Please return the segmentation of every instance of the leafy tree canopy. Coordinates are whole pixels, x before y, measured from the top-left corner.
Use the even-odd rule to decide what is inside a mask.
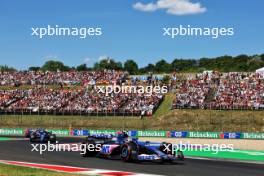
[[[11,72],[12,71],[16,71],[16,69],[12,67],[8,67],[7,65],[0,65],[0,71],[6,71]]]
[[[46,71],[69,71],[70,69],[70,67],[64,65],[63,63],[59,61],[50,60],[46,62],[41,68],[41,70]]]
[[[132,60],[127,60],[124,64],[124,70],[128,71],[130,74],[134,75],[138,73],[138,66],[136,62]]]
[[[94,68],[96,70],[102,70],[106,69],[111,70],[121,70],[123,69],[122,64],[121,62],[117,62],[113,59],[107,58],[102,60],[98,63],[99,62],[95,63]]]
[[[109,70],[123,70],[127,71],[131,74],[165,73],[178,72],[201,72],[205,70],[214,70],[224,72],[252,72],[259,68],[264,67],[264,54],[259,55],[255,55],[249,56],[244,54],[233,57],[228,55],[217,57],[211,58],[189,59],[174,59],[170,64],[164,59],[159,60],[156,64],[149,63],[146,67],[139,68],[137,63],[133,60],[129,60],[125,61],[124,65],[120,62],[115,61],[115,60],[110,58],[106,58],[94,64],[93,68],[88,68],[86,64],[82,64],[76,67],[77,68],[67,66],[63,63],[59,61],[52,60],[48,61],[41,67],[29,67],[28,70],[33,71],[41,70],[46,71],[64,71],[75,70],[79,71],[100,70],[108,69]],[[0,71],[15,71],[14,68],[4,65],[0,67]]]

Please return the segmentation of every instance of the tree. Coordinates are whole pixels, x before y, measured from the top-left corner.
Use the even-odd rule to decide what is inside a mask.
[[[262,61],[264,62],[264,54],[261,54],[260,56]]]
[[[146,65],[148,66],[139,69],[140,74],[145,74],[151,72],[153,73],[155,70],[155,65],[151,64]]]
[[[32,66],[31,68],[30,66],[28,70],[31,71],[39,71],[40,69],[40,67],[38,67]]]
[[[8,72],[16,71],[16,69],[12,67],[10,67],[6,65],[0,65],[0,72],[4,71],[3,72],[5,71]]]
[[[192,60],[188,59],[187,60],[181,59],[175,59],[171,64],[172,70],[175,71],[187,71],[191,69],[196,69],[198,67],[197,62],[196,60]]]
[[[88,71],[89,69],[86,64],[82,64],[76,67],[77,72],[78,71]]]
[[[127,60],[124,64],[124,70],[128,71],[129,73],[133,75],[133,74],[137,74],[138,70],[138,66],[136,62],[132,60]]]
[[[239,55],[238,57],[237,55],[234,59],[235,65],[234,69],[231,70],[238,71],[250,71],[248,65],[249,67],[249,63],[251,59],[249,56],[245,55]],[[230,64],[229,66],[231,66]]]
[[[103,69],[112,70],[121,70],[123,69],[122,64],[121,62],[117,62],[113,59],[107,58],[102,60],[98,63],[95,63],[94,68],[96,70],[105,70]]]
[[[214,70],[224,72],[251,72],[255,70],[264,66],[264,54],[259,55],[250,55],[252,56],[244,55],[239,55],[234,57],[226,55],[218,57],[212,58],[201,58],[196,60],[192,59],[174,59],[171,64],[163,59],[158,61],[155,65],[150,63],[146,67],[139,68],[137,63],[132,60],[127,60],[124,65],[120,62],[116,62],[115,60],[110,58],[106,58],[94,64],[93,68],[88,68],[86,64],[82,64],[76,67],[77,68],[65,66],[62,62],[58,61],[50,60],[45,63],[42,67],[29,67],[28,70],[31,71],[36,71],[40,70],[47,71],[58,71],[56,70],[64,71],[75,70],[79,71],[98,70],[105,70],[103,69],[112,70],[123,70],[127,71],[131,74],[137,74],[160,73],[170,73],[174,71],[181,72],[201,72],[205,70]],[[0,66],[0,71],[15,71],[15,69],[6,65]]]
[[[215,70],[227,72],[230,70],[235,69],[233,68],[235,65],[234,60],[232,56],[226,56],[228,55],[214,58],[201,58],[199,61],[199,68],[204,68],[206,70]]]
[[[70,69],[70,67],[66,66],[61,62],[59,61],[50,60],[46,62],[41,68],[41,70],[46,71],[59,71],[57,70],[62,71],[69,71]]]
[[[155,71],[158,73],[167,73],[171,72],[171,65],[168,63],[163,59],[159,61],[158,61],[155,66]]]
[[[236,64],[233,57],[231,56],[229,56],[225,55],[227,56],[223,56],[217,57],[215,58],[213,63],[211,63],[213,66],[214,67],[210,70],[216,70],[226,72],[228,72],[235,69],[234,67]]]
[[[262,61],[257,61],[253,60],[249,63],[248,68],[248,70],[254,71],[260,68],[264,67],[264,62]]]

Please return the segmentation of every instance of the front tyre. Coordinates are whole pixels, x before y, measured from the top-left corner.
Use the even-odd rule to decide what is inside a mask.
[[[33,135],[30,135],[30,141],[31,143],[35,142],[35,135],[31,134]]]
[[[49,139],[50,143],[56,143],[56,135],[54,134],[52,134]]]

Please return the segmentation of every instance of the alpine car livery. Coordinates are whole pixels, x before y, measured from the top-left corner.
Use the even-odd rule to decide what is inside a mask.
[[[56,135],[51,133],[51,132],[46,131],[41,129],[38,129],[34,131],[29,131],[29,134],[30,142],[38,142],[45,143],[49,141],[51,143],[55,143],[56,141]]]
[[[126,162],[131,161],[147,161],[168,162],[172,162],[176,160],[184,160],[184,156],[182,151],[173,152],[173,145],[165,142],[161,143],[144,141],[140,141],[136,138],[129,138],[127,134],[123,132],[123,133],[117,135],[117,136],[101,134],[88,136],[83,143],[82,151],[81,153],[83,157],[94,157],[92,156],[114,159],[120,159]],[[89,150],[89,146],[100,146],[100,150]]]

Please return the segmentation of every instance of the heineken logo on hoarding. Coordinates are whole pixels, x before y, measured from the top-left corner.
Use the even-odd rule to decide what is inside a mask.
[[[23,135],[24,133],[25,132],[21,129],[0,129],[0,134],[3,135]]]
[[[138,131],[138,136],[141,137],[166,137],[166,131]]]
[[[264,133],[243,133],[243,134],[242,138],[247,139],[264,139]]]
[[[52,132],[52,133],[57,135],[58,136],[69,136],[69,130],[47,130],[51,132]]]
[[[116,135],[116,132],[118,131],[114,130],[90,130],[90,134],[92,135],[93,134],[109,134]]]
[[[189,132],[189,133],[188,137],[191,138],[219,138],[219,134],[221,133],[215,132]]]

